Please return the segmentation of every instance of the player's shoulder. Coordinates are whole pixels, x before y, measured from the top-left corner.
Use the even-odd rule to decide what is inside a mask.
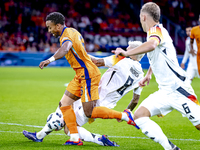
[[[130,58],[125,58],[121,61],[127,64],[125,65],[129,65],[129,67],[134,68],[139,71],[143,70],[142,69],[141,64],[137,61],[133,60]]]
[[[197,31],[198,30],[200,30],[200,26],[195,26],[191,29],[191,33],[193,33]]]
[[[195,26],[191,29],[199,29],[200,28],[199,25],[197,26]]]
[[[149,29],[149,33],[152,33],[161,32],[161,28],[158,26],[153,26],[155,27],[152,27]]]
[[[154,26],[149,29],[148,34],[154,34],[158,33],[158,34],[162,32],[163,28],[162,24],[159,24]]]

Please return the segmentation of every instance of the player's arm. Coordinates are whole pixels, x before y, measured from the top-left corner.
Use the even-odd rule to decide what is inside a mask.
[[[109,57],[99,58],[95,57],[88,54],[95,65],[99,66],[97,67],[103,66],[111,68],[112,67],[118,62],[122,59],[125,57],[120,57],[116,58],[115,55],[107,56]]]
[[[139,95],[135,93],[133,93],[133,97],[127,108],[128,109],[132,110],[131,111],[135,108],[139,101],[140,95]]]
[[[155,39],[150,39],[146,42],[145,42],[141,45],[135,48],[131,49],[128,51],[124,51],[123,49],[119,48],[118,47],[115,51],[113,50],[112,49],[113,54],[114,52],[116,56],[121,55],[126,57],[128,56],[140,54],[149,52],[154,50],[157,46],[159,44],[157,40]]]
[[[185,64],[189,56],[190,46],[190,42],[189,45],[186,41],[185,44],[185,50],[183,58],[181,64],[181,68],[184,69],[185,68]]]
[[[191,48],[189,52],[190,54],[191,52],[192,56],[195,56],[195,52],[193,47],[194,39],[192,38],[190,38],[190,48]]]
[[[72,46],[72,42],[70,41],[66,41],[55,53],[53,56],[46,60],[42,61],[39,65],[39,66],[42,70],[44,66],[45,68],[50,62],[63,58],[68,52]]]
[[[88,54],[90,57],[93,63],[98,67],[105,66],[105,63],[103,58],[98,58],[93,56],[89,54]]]
[[[149,85],[149,81],[150,83],[152,72],[153,74],[151,67],[149,67],[149,68],[146,75],[145,76],[139,83],[139,86],[142,87],[146,86],[146,81],[148,86]]]

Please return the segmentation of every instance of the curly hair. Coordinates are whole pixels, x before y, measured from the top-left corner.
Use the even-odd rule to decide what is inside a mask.
[[[64,25],[65,23],[65,19],[64,15],[60,14],[62,13],[56,12],[54,12],[50,13],[48,16],[47,14],[46,21],[50,21],[56,24],[59,24]]]

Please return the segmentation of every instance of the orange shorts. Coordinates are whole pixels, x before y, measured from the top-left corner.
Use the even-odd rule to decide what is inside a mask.
[[[97,100],[99,99],[99,95],[98,90],[99,84],[101,77],[100,75],[95,77],[85,80],[87,79],[80,79],[74,78],[68,85],[66,89],[68,91],[76,96],[81,97],[81,101],[83,102],[94,101],[92,100]]]

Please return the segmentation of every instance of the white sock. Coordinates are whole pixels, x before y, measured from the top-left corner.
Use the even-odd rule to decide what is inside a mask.
[[[37,138],[40,139],[44,138],[45,136],[52,132],[52,131],[48,126],[47,124],[46,124],[41,131],[39,131],[36,135]]]
[[[169,142],[168,139],[163,132],[159,125],[157,124],[148,117],[141,117],[143,118],[136,119],[135,122],[140,128],[145,135],[148,136],[148,137],[156,142],[157,142],[162,145],[165,150],[171,150],[172,148],[172,147]]]
[[[70,134],[70,141],[75,141],[75,142],[79,141],[79,134],[77,133],[72,133],[74,134]]]
[[[100,145],[102,145],[104,144],[100,141],[98,141],[98,138],[100,138],[95,135],[91,133],[87,130],[85,128],[81,127],[78,126],[77,129],[78,127],[79,137],[84,141],[96,143]]]
[[[126,113],[122,112],[122,116],[121,120],[123,120],[127,122],[129,121],[129,119]]]

